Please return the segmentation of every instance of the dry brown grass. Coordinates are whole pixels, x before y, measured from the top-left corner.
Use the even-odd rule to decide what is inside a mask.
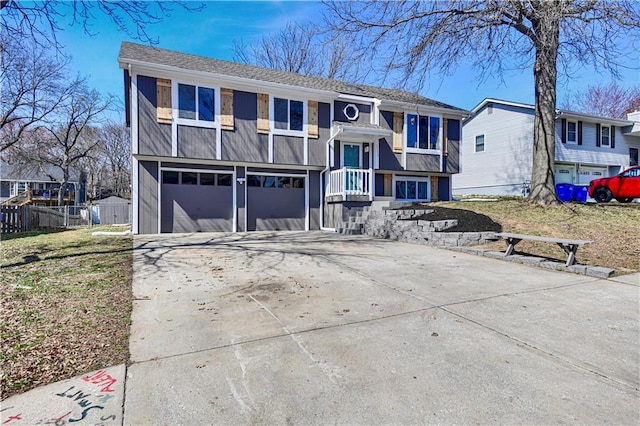
[[[577,258],[578,263],[612,268],[616,270],[616,274],[624,274],[640,270],[640,245],[638,241],[640,234],[640,203],[622,204],[617,203],[601,204],[564,204],[553,206],[544,206],[533,204],[521,199],[501,199],[497,201],[440,202],[432,204],[453,208],[465,209],[486,215],[503,226],[503,231],[554,237],[593,240],[595,244],[581,247],[578,251]],[[564,259],[564,254],[558,247],[551,244],[523,241],[517,246],[517,250],[525,253],[557,259]],[[505,242],[498,242],[490,246],[495,249],[505,251]]]
[[[128,362],[128,342],[131,307],[132,237],[92,237],[91,232],[100,228],[51,233],[31,233],[16,235],[3,235],[1,263],[2,271],[0,282],[2,308],[0,312],[0,354],[2,399],[35,387],[108,366]]]

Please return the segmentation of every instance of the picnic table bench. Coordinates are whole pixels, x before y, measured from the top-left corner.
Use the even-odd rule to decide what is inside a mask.
[[[566,267],[575,264],[575,258],[578,246],[592,244],[594,241],[584,240],[578,240],[549,237],[545,237],[532,235],[509,233],[495,233],[496,237],[504,238],[508,246],[504,257],[513,255],[515,246],[522,240],[527,240],[539,242],[545,242],[556,243],[567,255]]]

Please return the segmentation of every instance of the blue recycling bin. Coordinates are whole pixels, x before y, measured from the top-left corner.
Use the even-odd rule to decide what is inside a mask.
[[[563,202],[568,202],[572,201],[573,195],[574,185],[570,184],[556,184],[556,192],[559,200]]]
[[[573,189],[572,197],[573,201],[582,203],[586,203],[588,196],[588,186],[584,185],[576,185]]]

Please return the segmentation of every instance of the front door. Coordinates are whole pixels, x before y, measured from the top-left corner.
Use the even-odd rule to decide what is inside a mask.
[[[357,169],[361,167],[361,145],[357,144],[343,144],[343,167],[347,169]],[[355,173],[350,173],[346,170],[345,183],[347,191],[351,191],[356,190],[360,187],[360,183],[358,177]]]
[[[347,168],[360,168],[361,160],[360,152],[361,146],[358,144],[343,144],[343,166]]]

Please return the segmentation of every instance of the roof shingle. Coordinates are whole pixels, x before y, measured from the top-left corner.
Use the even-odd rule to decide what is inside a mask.
[[[304,75],[215,59],[127,42],[123,42],[119,55],[119,61],[124,64],[129,60],[173,67],[181,69],[213,73],[272,83],[282,84],[344,94],[376,98],[382,100],[402,102],[415,105],[421,105],[454,110],[460,112],[468,111],[406,91],[345,82],[324,78]]]

